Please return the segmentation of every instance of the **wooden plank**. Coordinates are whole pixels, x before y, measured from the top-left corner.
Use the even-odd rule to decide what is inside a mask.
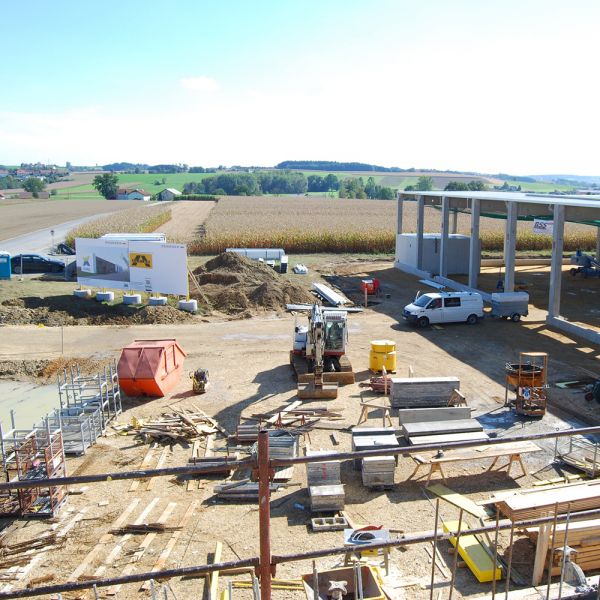
[[[182,533],[188,525],[199,502],[196,500],[191,502],[183,517],[178,525],[179,529],[174,531],[170,539],[152,568],[150,572],[155,572],[163,569],[166,562]],[[146,590],[150,588],[149,582],[145,582],[141,587],[142,590]]]
[[[134,572],[137,562],[144,554],[147,549],[158,534],[157,532],[151,532],[145,535],[137,550],[134,552],[132,560],[129,564],[125,566],[121,573],[122,576],[127,576]],[[162,513],[157,522],[164,525],[177,505],[177,502],[170,502]],[[106,592],[107,595],[116,595],[122,587],[122,584],[110,586]]]
[[[466,512],[480,518],[484,519],[488,517],[486,511],[480,506],[468,498],[460,494],[441,484],[433,484],[428,487],[427,490],[440,497],[455,506],[462,509]]]
[[[97,568],[94,574],[95,578],[100,577],[104,574],[107,568],[113,565],[114,562],[121,552],[125,543],[131,538],[133,534],[126,534],[121,536],[114,548],[107,556],[101,566]],[[160,498],[156,497],[150,502],[134,522],[134,524],[139,525],[145,522],[145,520],[157,503],[159,502]]]
[[[399,410],[399,420],[400,426],[407,423],[441,421],[448,421],[470,419],[472,410],[468,407],[438,407],[436,408],[426,408],[404,409]]]
[[[550,536],[550,532],[552,527],[550,523],[547,523],[540,526],[536,547],[532,577],[532,585],[535,586],[540,584],[542,579],[548,548]],[[546,514],[545,516],[550,516]]]
[[[265,422],[269,424],[274,424],[278,419],[281,414],[282,418],[287,412],[294,410],[298,408],[303,405],[303,401],[294,401],[282,410],[277,412]]]
[[[461,535],[458,541],[458,551],[460,555],[479,582],[490,582],[494,578],[493,561],[486,550],[474,535]],[[443,523],[443,528],[445,532],[458,531],[458,521],[448,521]],[[495,578],[497,580],[501,579],[503,569],[496,567]],[[456,537],[451,537],[450,542],[455,548],[457,545],[457,541]]]
[[[168,446],[165,446],[158,460],[155,468],[158,469],[162,468],[167,458],[168,453],[170,450]],[[147,483],[146,490],[149,491],[154,487],[155,482],[157,478],[152,476]]]
[[[402,430],[406,438],[425,435],[436,435],[466,432],[476,432],[483,431],[483,427],[476,419],[459,419],[451,421],[437,421],[413,423],[407,423],[402,425]]]
[[[76,569],[72,572],[67,581],[70,582],[76,582],[100,552],[114,537],[112,533],[106,533],[101,536],[98,542],[86,556]],[[140,501],[140,498],[134,498],[132,501],[116,520],[111,524],[111,529],[116,529],[122,526],[133,512]]]
[[[159,446],[156,442],[150,446],[141,463],[139,469],[142,470],[148,469],[152,463],[154,458],[154,450]],[[140,484],[144,480],[136,479],[130,484],[129,492],[137,490]]]
[[[467,461],[489,458],[497,458],[519,454],[542,451],[535,443],[528,441],[524,442],[519,442],[503,444],[476,446],[469,448],[445,451],[443,457],[436,457],[436,453],[411,453],[410,457],[418,457],[423,464],[444,463],[458,461]]]
[[[210,587],[209,592],[209,600],[217,600],[218,590],[219,575],[219,571],[213,571],[209,576],[209,583]],[[212,563],[213,564],[219,563],[221,561],[222,549],[223,546],[221,541],[217,541],[215,549],[213,556]]]
[[[19,571],[15,577],[15,581],[23,581],[27,576],[41,560],[45,558],[48,551],[52,549],[52,546],[48,546],[33,556],[29,563],[23,566],[13,568]],[[52,525],[51,530],[59,529],[56,535],[57,539],[64,538],[67,534],[84,516],[88,509],[88,507],[84,507],[68,522],[61,521]],[[1,592],[8,592],[13,588],[13,584],[7,584],[2,588]],[[15,572],[11,569],[10,571]]]

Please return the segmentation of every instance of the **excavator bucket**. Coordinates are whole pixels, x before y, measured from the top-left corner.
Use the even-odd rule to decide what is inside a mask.
[[[338,383],[319,383],[315,381],[314,376],[312,381],[302,383],[298,383],[297,394],[299,399],[336,399],[338,394]]]

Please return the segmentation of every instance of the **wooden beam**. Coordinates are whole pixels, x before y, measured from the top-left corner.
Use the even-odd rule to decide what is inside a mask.
[[[209,596],[209,600],[217,600],[218,590],[219,575],[219,571],[213,571],[209,577],[210,589]],[[212,564],[219,563],[221,560],[222,549],[223,545],[221,541],[217,541],[215,549],[213,556]]]

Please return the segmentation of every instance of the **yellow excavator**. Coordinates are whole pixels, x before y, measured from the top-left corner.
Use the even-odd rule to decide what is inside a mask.
[[[339,384],[354,383],[355,379],[351,364],[346,354],[346,346],[348,337],[347,328],[347,311],[336,309],[328,309],[315,304],[308,308],[308,326],[295,326],[294,345],[290,353],[290,362],[298,382],[298,398],[303,399],[333,399],[337,397]]]

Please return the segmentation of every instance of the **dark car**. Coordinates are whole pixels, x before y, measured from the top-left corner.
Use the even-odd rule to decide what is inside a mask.
[[[11,257],[11,272],[17,274],[21,274],[21,267],[23,274],[64,273],[65,268],[65,262],[38,254],[21,254]]]

